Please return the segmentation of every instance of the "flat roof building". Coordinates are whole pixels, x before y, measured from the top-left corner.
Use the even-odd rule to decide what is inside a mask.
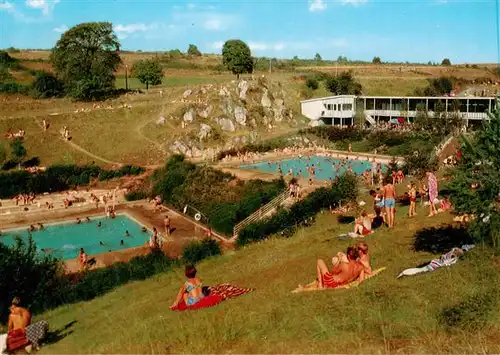
[[[357,116],[372,125],[382,122],[388,122],[392,119],[403,118],[411,123],[419,110],[425,110],[432,116],[437,105],[441,105],[441,111],[460,114],[467,125],[479,123],[488,117],[488,113],[495,109],[496,97],[402,97],[368,96],[338,95],[301,101],[301,111],[303,115],[311,120],[311,125],[353,125]]]

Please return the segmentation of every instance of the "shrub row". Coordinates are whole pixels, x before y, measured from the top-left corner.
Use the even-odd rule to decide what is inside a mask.
[[[26,171],[18,171],[4,172],[0,173],[0,198],[9,198],[19,194],[32,192],[37,194],[47,192],[53,192],[62,191],[80,185],[88,185],[93,177],[101,180],[105,180],[126,175],[136,175],[144,172],[144,168],[133,166],[125,166],[116,171],[109,171],[93,165],[78,166],[76,165],[55,165],[46,169],[45,171],[32,174]]]
[[[194,241],[190,243],[185,247],[183,252],[182,261],[186,264],[195,264],[207,258],[214,256],[221,255],[222,251],[220,245],[215,240],[208,238],[201,241]]]
[[[355,200],[357,195],[357,181],[355,175],[347,173],[339,177],[338,181],[329,188],[320,188],[311,193],[303,200],[295,204],[289,209],[282,209],[270,218],[249,225],[240,232],[237,241],[238,246],[243,246],[249,243],[266,239],[271,235],[286,231],[291,228],[314,216],[323,209],[331,207],[335,208],[339,203],[343,203]],[[287,235],[290,233],[283,233],[282,234]]]
[[[355,127],[349,126],[351,127],[343,128],[332,126],[321,126],[317,127],[314,127],[303,129],[298,132],[301,134],[311,134],[319,138],[328,140],[332,142],[343,141],[360,141],[364,139],[368,135],[368,131],[361,130]]]
[[[217,231],[224,234],[231,234],[234,225],[277,196],[285,187],[284,181],[280,179],[270,182],[258,180],[242,181],[229,174],[207,167],[195,165],[185,161],[183,156],[176,155],[170,158],[163,169],[157,170],[153,176],[153,194],[162,196],[163,200],[174,207],[182,210],[187,205],[189,206],[188,213],[195,214],[197,209],[206,217],[204,221]]]
[[[217,160],[221,160],[227,156],[236,156],[239,154],[244,154],[252,152],[259,153],[263,153],[271,151],[275,149],[285,148],[288,145],[286,141],[278,139],[273,139],[275,140],[271,140],[259,143],[248,144],[243,146],[239,148],[235,148],[235,147],[219,152],[217,156]]]

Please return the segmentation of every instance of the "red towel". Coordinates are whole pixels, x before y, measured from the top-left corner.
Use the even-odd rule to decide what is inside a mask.
[[[217,295],[209,295],[207,296],[202,298],[200,301],[193,305],[189,306],[187,306],[183,299],[176,307],[172,308],[172,310],[177,311],[193,310],[198,309],[211,307],[217,305],[222,302],[223,298],[221,296]]]
[[[18,349],[23,348],[29,345],[31,343],[27,340],[26,335],[24,329],[16,329],[9,332],[7,338],[7,347],[8,351],[14,351]]]

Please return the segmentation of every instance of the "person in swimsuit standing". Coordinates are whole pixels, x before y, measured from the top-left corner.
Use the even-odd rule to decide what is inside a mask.
[[[390,176],[386,179],[386,183],[383,188],[384,204],[385,210],[386,208],[387,220],[388,228],[392,228],[394,225],[395,203],[395,188],[392,182],[392,177]]]

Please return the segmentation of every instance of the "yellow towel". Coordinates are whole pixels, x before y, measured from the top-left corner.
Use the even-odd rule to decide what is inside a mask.
[[[345,285],[334,288],[314,288],[313,285],[316,282],[313,282],[305,287],[301,286],[300,286],[296,289],[290,292],[295,293],[303,292],[316,291],[331,290],[344,289],[348,289],[359,286],[362,282],[358,281],[354,281],[350,283]],[[378,274],[386,269],[386,267],[382,267],[375,270],[369,275],[365,276],[365,280],[370,278]]]

